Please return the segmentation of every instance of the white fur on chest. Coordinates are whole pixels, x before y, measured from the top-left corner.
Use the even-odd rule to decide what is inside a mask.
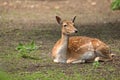
[[[67,43],[63,43],[62,45],[57,48],[56,53],[57,55],[55,59],[54,58],[54,62],[59,62],[66,63],[66,58],[67,60],[66,56],[67,50]]]
[[[56,54],[57,52],[57,56],[58,55],[62,58],[64,58],[62,59],[66,58],[67,48],[67,44],[65,42],[62,46],[58,46],[60,47],[58,48]]]

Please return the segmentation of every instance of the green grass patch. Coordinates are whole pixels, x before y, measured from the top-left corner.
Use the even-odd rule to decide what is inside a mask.
[[[0,71],[0,80],[12,80],[11,76],[7,73],[1,70]]]
[[[36,72],[22,72],[15,74],[11,77],[13,77],[13,80],[119,80],[119,77],[114,75],[112,77],[111,75],[112,73],[106,75],[107,70],[108,71],[114,71],[114,68],[109,66],[105,67],[104,68],[104,72],[106,73],[101,74],[103,73],[100,73],[99,68],[93,68],[93,66],[88,66],[84,68],[83,69],[83,71],[85,70],[84,69],[86,69],[85,72],[82,72],[81,72],[77,69],[73,70],[75,69],[71,68],[71,71],[73,71],[73,73],[67,73],[66,70],[58,69],[51,70],[49,69],[48,71],[48,69]]]
[[[120,0],[114,0],[111,5],[112,10],[120,10]]]
[[[26,44],[19,43],[19,44],[16,49],[16,51],[17,49],[21,57],[26,58],[34,59],[38,59],[40,58],[36,58],[29,55],[29,54],[38,49],[38,48],[33,40],[32,42],[25,45]]]
[[[98,61],[94,61],[93,63],[93,67],[96,68],[100,66],[100,62]]]

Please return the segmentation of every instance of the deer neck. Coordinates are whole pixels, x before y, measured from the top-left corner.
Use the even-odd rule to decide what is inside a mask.
[[[67,49],[68,47],[69,36],[68,36],[64,34],[62,34],[61,39],[61,44],[63,48]]]
[[[60,44],[57,52],[58,52],[59,55],[60,53],[61,57],[67,58],[66,57],[67,51],[69,38],[67,35],[62,34],[60,41]]]

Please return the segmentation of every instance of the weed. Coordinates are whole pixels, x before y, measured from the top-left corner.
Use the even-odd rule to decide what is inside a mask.
[[[111,5],[112,10],[116,10],[120,9],[120,0],[114,0]]]
[[[17,49],[20,54],[20,56],[24,58],[36,59],[38,59],[30,56],[29,57],[29,53],[30,53],[38,49],[38,48],[35,43],[33,40],[31,43],[24,45],[26,44],[19,43],[19,44],[16,49],[16,51]]]
[[[98,68],[100,65],[99,61],[94,61],[93,63],[93,67],[96,68]]]

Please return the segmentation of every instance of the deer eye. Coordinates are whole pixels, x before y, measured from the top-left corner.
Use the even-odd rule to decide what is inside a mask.
[[[64,25],[64,27],[67,27],[67,25]]]

